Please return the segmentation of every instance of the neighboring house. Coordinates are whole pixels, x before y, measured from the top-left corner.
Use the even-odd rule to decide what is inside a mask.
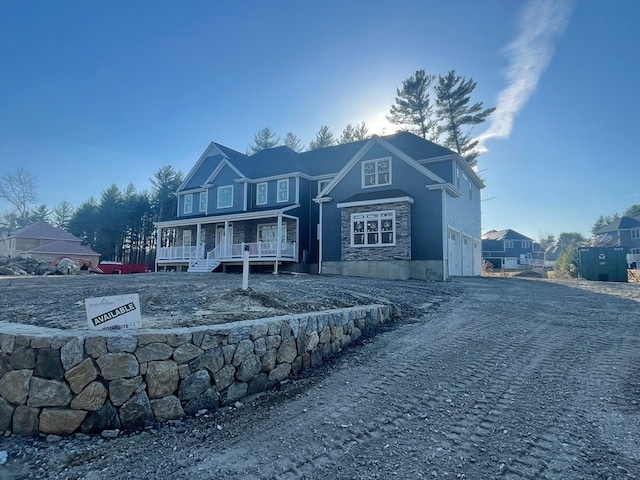
[[[460,156],[445,148],[406,132],[299,153],[283,145],[248,156],[216,143],[210,144],[177,190],[178,214],[176,219],[157,223],[157,241],[156,270],[211,271],[215,268],[241,264],[244,249],[248,250],[251,264],[273,265],[273,270],[394,278],[445,279],[453,275],[481,275],[480,194],[483,182]]]
[[[627,262],[630,268],[640,268],[640,215],[633,217],[624,216],[599,229],[595,233],[595,237],[594,246],[604,246],[625,247],[627,250]]]
[[[537,245],[532,239],[513,230],[508,229],[498,231],[491,230],[482,235],[482,251],[483,259],[492,263],[494,268],[515,269],[522,265],[540,264],[537,251]]]
[[[87,246],[81,244],[81,240],[68,232],[44,222],[37,222],[23,228],[0,241],[0,255],[11,257],[20,256],[24,257],[35,258],[42,262],[50,262],[61,257],[65,257],[75,260],[86,260],[98,266],[100,255]]]

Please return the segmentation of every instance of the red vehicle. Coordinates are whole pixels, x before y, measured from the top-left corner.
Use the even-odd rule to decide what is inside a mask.
[[[126,274],[141,273],[145,273],[149,272],[148,266],[145,264],[125,264],[118,262],[101,262],[98,267],[106,274]]]

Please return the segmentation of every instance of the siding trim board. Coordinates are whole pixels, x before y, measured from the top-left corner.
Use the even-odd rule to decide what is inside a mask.
[[[368,200],[349,202],[343,202],[337,204],[337,208],[343,208],[363,206],[372,205],[379,205],[393,203],[400,203],[405,202],[410,203],[414,203],[414,199],[410,196],[406,196],[406,197],[386,198],[377,199],[373,200]]]

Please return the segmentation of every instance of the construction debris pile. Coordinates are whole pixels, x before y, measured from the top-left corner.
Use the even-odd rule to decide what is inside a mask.
[[[66,275],[82,273],[103,273],[99,268],[92,263],[88,261],[80,259],[71,259],[66,257],[58,258],[51,262],[44,262],[34,258],[20,257],[12,257],[0,256],[0,276],[48,275]]]

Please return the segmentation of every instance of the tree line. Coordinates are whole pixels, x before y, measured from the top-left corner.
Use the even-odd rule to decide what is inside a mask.
[[[478,141],[471,136],[473,126],[483,123],[495,111],[495,107],[485,108],[483,102],[471,102],[471,95],[478,84],[472,80],[456,74],[454,69],[443,75],[428,74],[424,69],[419,69],[413,75],[403,80],[401,88],[396,89],[395,103],[390,107],[390,113],[386,117],[389,122],[398,126],[400,130],[409,131],[425,139],[444,146],[461,155],[471,166],[475,166],[479,153],[477,149]],[[371,135],[364,121],[356,124],[347,124],[339,137],[335,136],[327,125],[321,126],[315,137],[305,150],[313,150],[319,148],[367,139]],[[268,126],[254,134],[254,142],[247,150],[247,154],[251,154],[280,145],[284,145],[298,152],[304,151],[305,147],[295,133],[288,132],[282,141]]]
[[[142,263],[150,266],[154,265],[156,247],[155,222],[175,218],[177,210],[177,199],[174,194],[183,180],[183,174],[170,166],[164,166],[158,170],[150,180],[152,187],[151,191],[138,192],[132,183],[122,190],[114,184],[104,190],[98,201],[92,196],[75,209],[65,200],[51,210],[44,204],[29,208],[37,199],[37,178],[21,167],[14,172],[6,173],[0,177],[0,197],[6,200],[14,207],[13,211],[3,213],[0,219],[0,233],[8,234],[35,222],[44,221],[67,231],[81,239],[84,244],[101,254],[101,260],[119,261],[125,263]]]

